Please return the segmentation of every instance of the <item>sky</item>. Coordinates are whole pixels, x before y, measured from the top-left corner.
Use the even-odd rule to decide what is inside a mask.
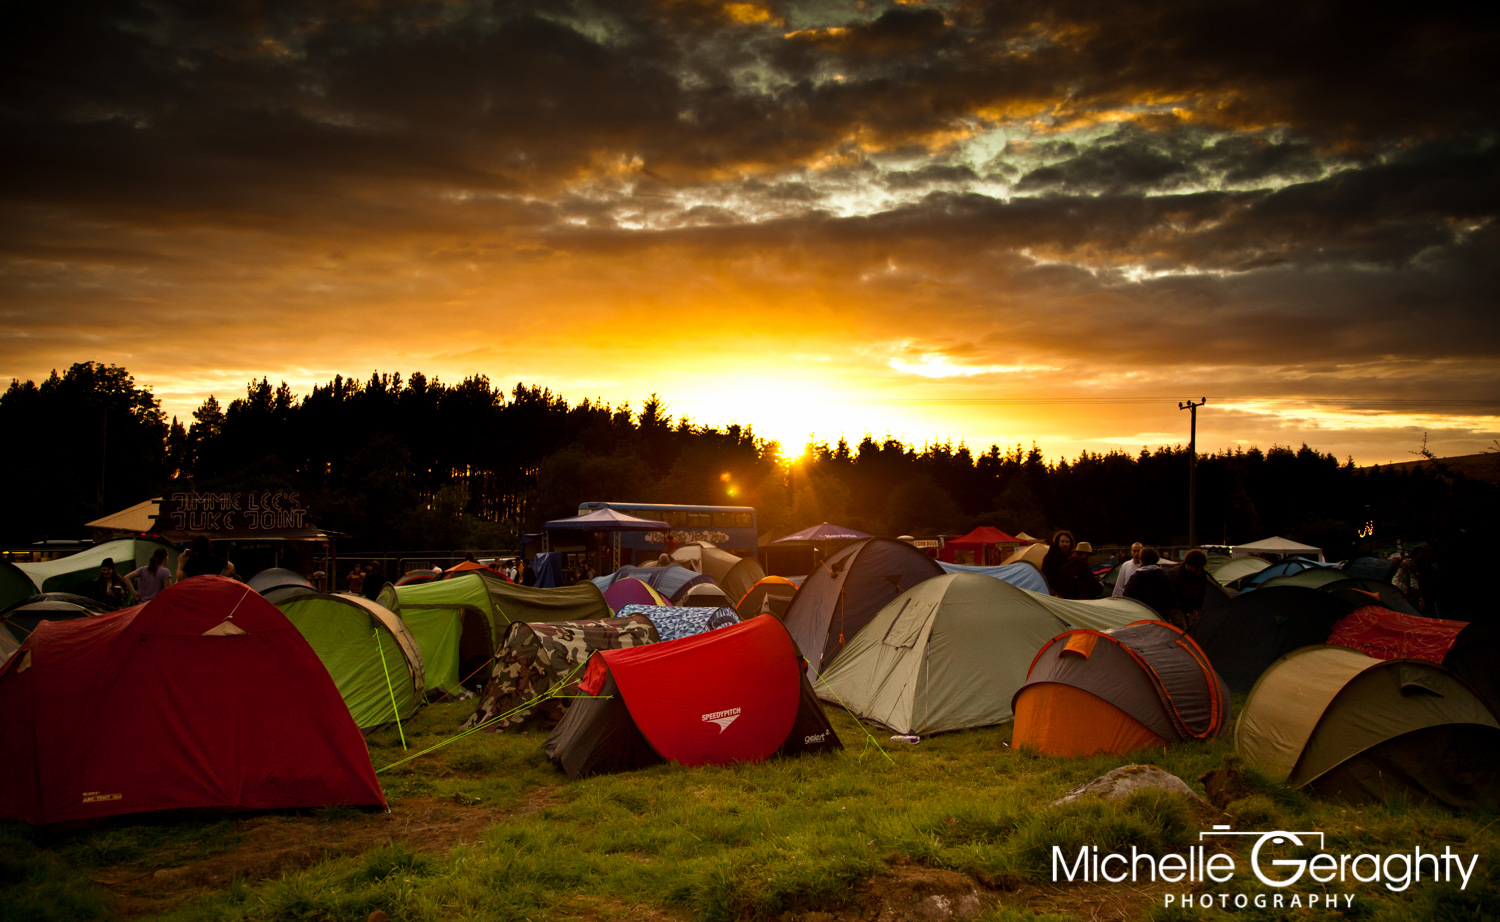
[[[5,4],[0,18],[0,381],[35,379],[83,360],[123,365],[185,421],[209,393],[226,404],[262,375],[303,395],[316,383],[378,371],[544,385],[567,398],[638,406],[651,393],[700,424],[740,423],[795,450],[811,437],[1040,446],[1047,458],[1186,442],[1195,400],[1200,450],[1307,445],[1362,464],[1409,460],[1424,446],[1441,457],[1493,449],[1500,434],[1500,40],[1495,5],[1069,0],[970,2],[292,2]]]

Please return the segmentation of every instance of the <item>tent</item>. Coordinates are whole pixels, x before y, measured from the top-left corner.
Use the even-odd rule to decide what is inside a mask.
[[[274,589],[285,587],[313,588],[312,583],[300,574],[289,569],[276,567],[262,570],[246,581],[250,588],[264,595]]]
[[[288,618],[307,640],[332,677],[357,726],[364,730],[412,717],[423,700],[426,673],[417,640],[400,618],[383,606],[353,594],[324,594],[308,587],[285,586],[267,591],[264,596]]]
[[[734,602],[719,586],[711,584],[700,584],[689,588],[682,595],[678,603],[685,607],[734,607]]]
[[[1231,586],[1237,581],[1254,574],[1270,566],[1269,562],[1262,558],[1254,557],[1227,558],[1219,557],[1211,557],[1205,570],[1223,585]]]
[[[768,613],[783,621],[787,609],[798,590],[798,584],[782,576],[767,576],[757,582],[738,602],[735,607],[741,620],[747,620],[759,614]]]
[[[902,593],[879,611],[819,676],[814,689],[823,700],[840,704],[854,714],[900,733],[922,735],[1001,723],[1011,718],[1011,698],[1022,684],[1038,648],[1070,626],[1119,627],[1150,615],[1149,609],[1131,600],[1068,601],[1029,591],[977,573],[960,573],[935,576]]]
[[[1352,610],[1352,604],[1329,593],[1303,587],[1271,587],[1238,595],[1221,604],[1207,605],[1189,632],[1234,693],[1247,693],[1260,675],[1279,657],[1301,646],[1324,643],[1334,624]]]
[[[675,562],[708,576],[721,588],[730,600],[738,600],[759,580],[767,576],[759,561],[752,558],[741,558],[706,542],[692,542],[681,546],[671,553],[671,559]]]
[[[618,615],[622,617],[643,616],[653,623],[662,641],[675,640],[718,629],[739,623],[739,617],[733,608],[628,605],[621,608]]]
[[[1049,755],[1086,756],[1101,752],[1117,754],[1145,747],[1164,747],[1193,740],[1213,740],[1229,730],[1231,710],[1231,693],[1196,644],[1177,627],[1151,619],[1108,631],[1076,630],[1060,634],[1042,647],[1029,671],[1025,685],[1014,695],[1015,723],[1012,745]]]
[[[472,571],[481,572],[495,578],[510,582],[508,578],[498,571],[481,563],[465,560],[443,571],[442,578],[446,579]]]
[[[1348,602],[1357,607],[1373,604],[1409,615],[1421,615],[1420,611],[1392,584],[1364,578],[1346,578],[1323,584],[1319,587],[1321,591],[1327,592]]]
[[[1472,689],[1440,666],[1414,659],[1379,660],[1342,646],[1322,645],[1299,649],[1279,659],[1257,682],[1242,710],[1235,733],[1236,748],[1246,760],[1274,780],[1354,803],[1377,800],[1397,791],[1427,796],[1458,808],[1494,807],[1500,796],[1500,720]]]
[[[1367,605],[1356,609],[1335,624],[1326,643],[1352,648],[1378,659],[1412,658],[1439,664],[1470,685],[1493,708],[1500,709],[1500,635],[1490,625],[1432,618],[1390,610],[1376,605]]]
[[[612,612],[618,612],[624,605],[633,604],[663,606],[669,604],[667,600],[648,584],[636,578],[628,577],[612,582],[603,594],[607,604]]]
[[[105,559],[113,559],[118,573],[122,576],[148,563],[152,554],[161,547],[168,550],[168,568],[174,571],[178,554],[176,548],[152,539],[133,538],[110,541],[62,558],[40,562],[25,562],[15,565],[27,575],[40,592],[67,592],[87,594],[98,576],[100,567]]]
[[[439,579],[442,574],[438,571],[427,569],[418,569],[416,570],[408,571],[395,581],[394,585],[398,587],[419,583],[428,582]]]
[[[942,562],[982,566],[997,565],[1008,555],[1011,549],[1025,545],[1024,541],[991,526],[979,526],[967,534],[947,540],[939,553],[939,558]]]
[[[786,611],[785,625],[809,663],[809,678],[814,681],[852,638],[890,601],[923,581],[943,574],[940,567],[920,550],[896,539],[868,538],[840,549],[808,576]]]
[[[1257,590],[1277,586],[1301,586],[1311,588],[1322,588],[1331,583],[1339,582],[1348,578],[1344,572],[1334,567],[1310,566],[1294,572],[1290,572],[1255,582]]]
[[[1280,537],[1271,537],[1254,542],[1235,546],[1232,553],[1232,557],[1242,557],[1251,555],[1298,556],[1314,556],[1321,563],[1324,559],[1320,548]]]
[[[668,643],[597,652],[590,659],[579,691],[593,697],[575,701],[545,743],[544,753],[571,777],[634,769],[670,760],[686,766],[760,761],[775,755],[795,755],[843,748],[804,676],[798,651],[785,627],[773,617],[759,617],[735,626]]]
[[[1015,564],[1024,562],[1033,565],[1039,572],[1049,546],[1041,543],[1034,543],[1018,549],[1006,558],[1003,563],[1007,565]]]
[[[945,573],[974,573],[1003,581],[1022,589],[1048,594],[1047,584],[1039,569],[1029,562],[1025,561],[997,566],[973,566],[939,561],[939,565]]]
[[[615,582],[627,578],[637,579],[649,585],[672,604],[677,604],[688,589],[696,585],[712,583],[712,578],[676,563],[663,566],[622,566],[613,573],[595,578],[592,583],[603,591]]]
[[[506,634],[477,707],[464,726],[468,728],[486,725],[496,730],[551,729],[560,720],[569,702],[569,698],[555,697],[535,707],[518,710],[529,701],[549,691],[554,684],[572,675],[574,680],[564,694],[573,695],[584,665],[592,651],[639,646],[660,641],[656,628],[643,614],[590,621],[511,624]]]
[[[38,588],[27,574],[11,561],[0,560],[0,609],[5,609],[37,593]]]
[[[235,810],[309,808],[333,805],[386,806],[366,746],[333,682],[308,643],[282,613],[242,583],[204,575],[167,588],[148,603],[98,617],[43,624],[0,669],[0,738],[6,741],[7,757],[0,760],[0,817],[41,824],[170,809],[205,808]]]
[[[105,605],[96,599],[65,592],[53,592],[35,595],[12,605],[0,614],[0,619],[21,639],[29,635],[41,621],[63,621],[95,616],[110,611]]]

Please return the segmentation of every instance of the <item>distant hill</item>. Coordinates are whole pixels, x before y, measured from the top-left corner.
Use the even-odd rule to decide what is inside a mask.
[[[1483,453],[1430,460],[1426,459],[1415,459],[1411,461],[1388,464],[1371,465],[1367,469],[1375,470],[1396,471],[1408,470],[1441,464],[1453,473],[1460,473],[1472,480],[1500,484],[1500,452],[1487,452]]]

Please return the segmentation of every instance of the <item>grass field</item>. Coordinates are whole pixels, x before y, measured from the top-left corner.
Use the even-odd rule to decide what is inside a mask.
[[[719,768],[660,768],[570,782],[543,758],[541,734],[475,734],[381,775],[391,814],[332,809],[300,814],[118,820],[69,833],[0,823],[0,919],[363,920],[378,909],[392,920],[781,920],[1130,919],[1464,920],[1500,917],[1500,889],[1493,878],[1500,840],[1495,815],[1465,815],[1404,801],[1359,808],[1320,802],[1255,777],[1221,817],[1199,813],[1185,798],[1155,793],[1046,806],[1070,788],[1133,760],[1160,765],[1201,791],[1199,776],[1224,764],[1232,745],[1186,746],[1152,756],[1051,759],[1014,752],[1006,728],[943,735],[912,745],[870,735],[846,714],[829,709],[846,749],[838,754]],[[1353,894],[1353,905],[1332,909],[1183,909],[1163,905],[1165,895],[1192,892],[1190,885],[1052,883],[1052,846],[1071,856],[1084,846],[1163,853],[1186,850],[1212,821],[1240,829],[1324,830],[1329,851],[1384,853],[1452,849],[1480,857],[1469,885],[1424,882],[1397,893],[1377,883],[1298,884],[1285,892]],[[430,706],[405,729],[413,752],[451,737],[472,709],[471,701]],[[404,757],[394,729],[370,737],[377,769]],[[1203,893],[1269,893],[1247,874],[1226,885],[1198,886]]]

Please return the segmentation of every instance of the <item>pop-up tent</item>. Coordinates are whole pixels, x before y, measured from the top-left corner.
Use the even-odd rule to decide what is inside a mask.
[[[175,571],[177,552],[175,547],[155,540],[139,538],[110,541],[58,559],[40,562],[24,562],[16,565],[34,583],[37,592],[65,592],[88,594],[105,559],[113,559],[117,574],[124,575],[148,563],[156,549],[166,549],[168,553],[168,568]]]
[[[20,640],[14,636],[4,624],[0,622],[0,663],[2,663],[14,652],[20,647]]]
[[[974,573],[945,574],[921,582],[882,608],[818,677],[815,689],[823,701],[839,703],[855,715],[903,734],[929,734],[1001,723],[1012,718],[1011,698],[1024,682],[1036,651],[1060,632],[1073,626],[1118,627],[1151,615],[1146,607],[1127,599],[1068,601],[1021,589],[1002,581]]]
[[[742,621],[763,613],[771,614],[784,621],[786,610],[798,590],[798,585],[791,580],[780,576],[768,576],[758,581],[736,604],[736,610]]]
[[[799,654],[785,628],[773,617],[758,617],[746,623],[672,642],[595,653],[590,659],[579,693],[595,697],[576,700],[544,744],[547,756],[571,777],[639,768],[670,760],[686,766],[760,761],[774,755],[793,755],[842,748],[803,674]]]
[[[1265,559],[1256,557],[1224,558],[1215,556],[1210,558],[1206,571],[1220,583],[1233,589],[1239,581],[1267,568],[1270,564]]]
[[[846,546],[823,563],[807,577],[787,610],[785,625],[809,663],[809,675],[812,680],[831,663],[848,642],[887,604],[909,588],[943,573],[937,563],[911,545],[896,539],[868,538]]]
[[[973,566],[939,561],[939,565],[945,573],[972,573],[1000,580],[1022,589],[1048,594],[1048,586],[1038,567],[1027,561],[995,566]]]
[[[1301,648],[1278,660],[1260,679],[1243,707],[1235,732],[1236,747],[1246,760],[1274,780],[1354,803],[1382,799],[1395,791],[1428,796],[1457,808],[1494,807],[1500,799],[1500,720],[1470,687],[1436,664],[1412,659],[1379,660],[1342,646],[1323,645]]]
[[[1096,753],[1122,753],[1145,747],[1165,747],[1193,740],[1213,740],[1229,730],[1232,699],[1229,690],[1197,645],[1176,626],[1150,619],[1106,632],[1076,629],[1059,635],[1042,647],[1030,669],[1025,685],[1014,695],[1015,721],[1012,745],[1050,755],[1084,756]]]
[[[331,675],[357,726],[364,730],[412,717],[422,702],[426,676],[418,642],[398,616],[376,603],[352,594],[326,594],[306,587],[285,586],[267,591],[264,596],[283,613],[304,636]]]
[[[1049,549],[1048,545],[1040,543],[1034,543],[1018,549],[1004,560],[1004,564],[1028,563],[1040,570],[1042,564]]]
[[[186,808],[241,810],[386,805],[364,742],[328,673],[302,635],[276,608],[240,582],[203,575],[167,588],[146,604],[94,618],[44,623],[0,669],[0,739],[6,740],[6,758],[0,760],[0,817],[36,824],[93,819],[111,815]]]
[[[767,576],[760,562],[752,558],[741,558],[706,542],[691,542],[678,547],[670,556],[673,561],[710,577],[723,591],[729,600],[738,600],[759,580]]]
[[[1353,609],[1354,605],[1330,593],[1303,587],[1272,587],[1238,595],[1220,604],[1206,605],[1199,619],[1188,631],[1234,694],[1247,693],[1266,669],[1281,656],[1301,646],[1324,643],[1334,624]]]
[[[477,707],[464,727],[488,726],[494,730],[549,729],[554,728],[577,693],[576,686],[589,655],[597,650],[626,648],[657,642],[660,635],[647,617],[636,615],[591,621],[512,624],[508,629]],[[570,687],[530,707],[522,707],[543,695],[571,675]]]

